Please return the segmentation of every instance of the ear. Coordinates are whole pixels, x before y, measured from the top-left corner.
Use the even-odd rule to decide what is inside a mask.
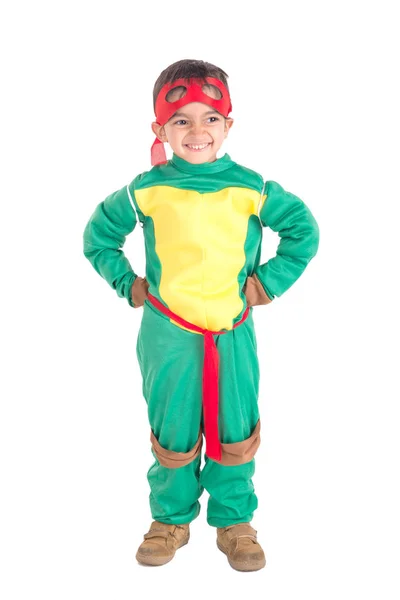
[[[164,126],[159,125],[157,122],[152,122],[151,125],[152,130],[158,139],[163,142],[167,142],[168,140],[166,135],[165,132]]]
[[[228,133],[234,122],[234,119],[229,117],[226,117],[225,120],[225,127],[224,131],[225,133],[225,137],[227,137]]]

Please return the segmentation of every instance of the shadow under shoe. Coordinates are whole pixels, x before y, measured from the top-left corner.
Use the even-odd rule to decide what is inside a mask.
[[[160,566],[167,563],[174,557],[176,550],[188,543],[190,536],[189,523],[180,525],[168,524],[157,521],[153,521],[148,532],[144,536],[144,540],[138,549],[136,556],[137,561],[141,564],[152,566]]]
[[[248,523],[240,523],[222,528],[217,528],[217,545],[220,550],[227,555],[228,561],[232,568],[241,571],[254,571],[265,567],[266,561],[264,552],[257,540],[257,531]]]

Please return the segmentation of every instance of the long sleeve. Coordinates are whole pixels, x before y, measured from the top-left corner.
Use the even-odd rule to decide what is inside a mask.
[[[260,217],[263,227],[267,226],[279,234],[280,240],[276,256],[256,268],[255,273],[269,298],[273,300],[275,296],[281,296],[301,275],[312,258],[316,255],[319,244],[319,227],[309,208],[295,195],[284,190],[282,186],[273,181],[268,181],[265,188],[266,198],[260,212]]]
[[[130,306],[134,307],[131,295],[131,287],[137,276],[121,248],[123,247],[127,235],[133,231],[137,222],[136,212],[132,206],[126,186],[109,196],[97,206],[85,228],[83,236],[83,252],[94,268],[108,283],[117,292],[118,296],[126,298]],[[131,184],[129,188],[132,198],[133,192]]]

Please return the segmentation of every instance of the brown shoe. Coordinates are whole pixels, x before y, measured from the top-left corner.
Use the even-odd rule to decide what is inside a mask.
[[[168,524],[157,521],[153,521],[151,525],[148,533],[144,534],[144,540],[137,551],[136,558],[139,563],[144,565],[159,566],[169,562],[174,556],[177,549],[188,543],[190,536],[189,523],[181,525]]]
[[[221,528],[217,528],[217,545],[220,550],[226,554],[230,565],[235,569],[241,571],[253,571],[261,569],[266,565],[266,561],[263,549],[257,541],[257,531],[248,523],[241,523]]]

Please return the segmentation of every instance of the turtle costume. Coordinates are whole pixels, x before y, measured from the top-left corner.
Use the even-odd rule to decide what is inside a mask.
[[[258,400],[260,369],[253,318],[253,305],[267,304],[283,294],[300,276],[319,248],[319,230],[316,220],[304,202],[274,181],[264,181],[260,174],[235,162],[226,154],[212,162],[193,164],[175,154],[167,161],[157,139],[152,146],[152,169],[138,175],[127,185],[110,195],[97,206],[84,231],[84,253],[98,273],[134,308],[134,288],[147,282],[148,290],[143,305],[143,313],[136,345],[136,352],[142,376],[142,392],[148,408],[151,448],[154,459],[147,476],[150,487],[150,508],[153,519],[168,524],[187,524],[201,512],[199,499],[205,488],[208,492],[207,523],[218,528],[251,521],[258,504],[252,479],[255,471],[255,455],[260,443],[260,418]],[[210,104],[226,116],[231,109],[228,92],[222,82],[213,78],[206,79],[221,90],[225,104],[204,94],[198,80],[193,80],[186,96],[169,106],[164,122],[183,104],[196,100]],[[139,224],[143,227],[146,259],[146,278],[138,277],[122,250],[127,235]],[[260,265],[263,227],[269,227],[281,237],[276,256]],[[162,88],[159,97],[164,98],[168,90],[182,82],[176,81]],[[200,469],[203,435],[205,439],[204,467]]]

